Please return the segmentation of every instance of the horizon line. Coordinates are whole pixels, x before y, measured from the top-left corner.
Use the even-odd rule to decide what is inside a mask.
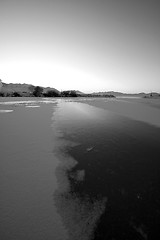
[[[59,92],[66,91],[77,91],[81,92],[85,94],[92,94],[90,93],[94,94],[93,93],[97,94],[98,93],[113,92],[127,94],[140,94],[144,93],[142,94],[156,93],[160,93],[160,91],[153,90],[149,91],[141,91],[129,92],[117,90],[97,90],[97,91],[95,90],[91,91],[91,89],[88,93],[88,91],[85,92],[81,90],[77,89],[64,89],[58,90],[57,88],[49,86],[36,85],[29,83],[11,82],[7,83],[3,81],[2,80],[1,78],[0,81],[3,84],[16,84],[23,85],[23,84],[27,85],[38,86],[45,88],[53,88],[59,91]]]

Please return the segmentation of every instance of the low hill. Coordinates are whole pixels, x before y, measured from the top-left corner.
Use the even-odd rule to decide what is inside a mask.
[[[142,92],[140,93],[128,93],[116,92],[112,91],[109,91],[105,92],[100,92],[92,93],[92,95],[100,95],[98,96],[112,95],[116,97],[133,97],[148,98],[156,98],[160,97],[160,93],[155,92],[147,93]]]
[[[55,95],[64,96],[67,94],[67,96],[72,96],[72,95],[84,97],[86,96],[91,97],[133,97],[152,98],[160,98],[160,93],[153,92],[149,93],[143,93],[145,92],[137,93],[133,93],[133,94],[118,92],[112,91],[96,92],[88,94],[86,94],[78,90],[69,90],[61,92],[54,88],[48,87],[42,87],[43,89],[43,94],[46,95],[48,95],[46,93],[50,91],[51,92],[55,92],[54,96]],[[14,96],[18,96],[19,93],[22,96],[32,96],[34,90],[36,86],[30,84],[10,83],[9,84],[5,83],[0,80],[0,95],[3,96],[13,96],[11,95],[15,93],[18,94]]]
[[[145,93],[132,93],[134,94],[126,93],[112,91],[108,91],[106,92],[95,92],[91,94],[96,95],[98,95],[102,96],[107,95],[112,95],[116,97],[124,97],[122,96],[126,97],[128,96],[129,97],[141,97],[145,96]]]
[[[148,93],[143,96],[145,98],[160,98],[160,93],[152,92],[153,93]]]
[[[30,88],[34,88],[34,87],[33,85],[23,84],[13,84],[11,83],[7,84],[2,82],[2,85],[1,92],[8,92],[6,93],[15,92],[21,92],[19,93],[26,92],[31,92]]]
[[[11,94],[15,92],[20,93],[18,94],[23,94],[24,96],[24,94],[28,95],[32,93],[34,90],[35,86],[30,84],[22,84],[16,83],[18,84],[11,83],[7,84],[3,82],[1,82],[1,87],[0,92],[6,94]],[[45,93],[49,91],[54,91],[58,93],[60,93],[57,89],[48,87],[42,87],[43,89],[43,93]]]
[[[78,90],[67,90],[67,92],[73,92],[78,95],[82,96],[86,94]]]

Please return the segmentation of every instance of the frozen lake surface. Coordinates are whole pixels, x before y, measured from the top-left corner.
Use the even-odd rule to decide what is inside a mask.
[[[0,239],[5,240],[38,239],[73,240],[78,239],[82,240],[131,239],[154,239],[160,236],[159,230],[160,214],[160,164],[159,160],[160,152],[160,108],[159,100],[137,99],[102,99],[76,98],[72,99],[12,98],[0,98],[0,125],[1,139],[0,150],[1,154],[0,169],[0,194],[1,198],[0,211]]]

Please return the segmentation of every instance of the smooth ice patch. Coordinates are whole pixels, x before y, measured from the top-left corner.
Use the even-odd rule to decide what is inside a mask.
[[[0,113],[6,113],[13,112],[13,110],[0,110]]]
[[[29,105],[25,107],[29,108],[39,108],[41,106],[37,105]]]
[[[37,102],[35,101],[9,101],[5,102],[0,102],[1,105],[16,105],[27,104],[31,104]]]
[[[30,104],[43,103],[47,104],[52,103],[54,103],[58,100],[54,99],[48,100],[49,99],[45,100],[34,100],[20,101],[14,101],[0,102],[0,105],[26,105]]]

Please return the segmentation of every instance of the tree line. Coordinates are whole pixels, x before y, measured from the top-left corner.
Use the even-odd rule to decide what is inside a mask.
[[[3,97],[77,97],[81,95],[79,94],[77,94],[76,91],[72,90],[73,91],[64,91],[60,92],[57,90],[49,90],[46,92],[45,93],[43,87],[38,86],[34,87],[35,86],[30,86],[28,90],[30,91],[26,92],[20,92],[16,91],[8,92],[0,92],[0,96]]]

